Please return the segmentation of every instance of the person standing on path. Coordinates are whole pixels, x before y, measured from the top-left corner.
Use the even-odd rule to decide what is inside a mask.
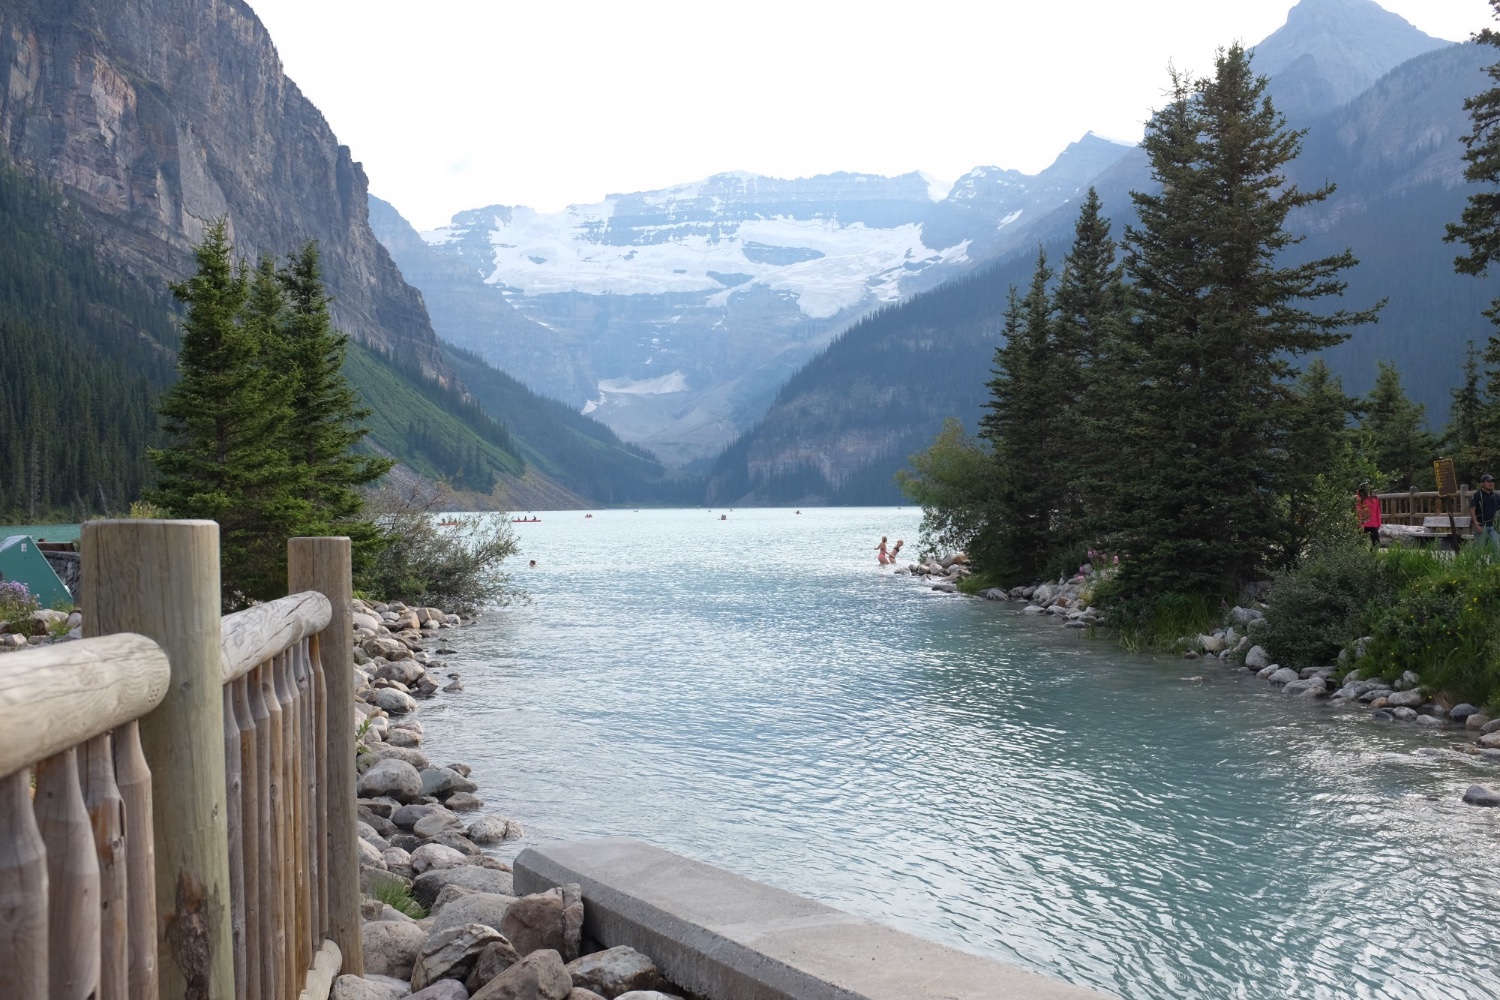
[[[1495,478],[1486,472],[1481,478],[1481,487],[1471,495],[1470,504],[1476,543],[1484,547],[1500,548],[1500,535],[1496,529],[1496,516],[1500,511],[1500,494],[1495,491]]]
[[[1356,500],[1357,510],[1361,519],[1361,528],[1369,537],[1372,547],[1378,548],[1380,544],[1381,510],[1379,497],[1372,492],[1367,482],[1358,487]]]

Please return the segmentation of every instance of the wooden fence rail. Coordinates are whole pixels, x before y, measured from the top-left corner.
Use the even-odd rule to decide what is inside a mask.
[[[1425,518],[1450,513],[1466,515],[1473,490],[1463,489],[1457,497],[1445,499],[1436,491],[1429,491],[1379,494],[1383,523],[1421,526]]]
[[[218,527],[213,521],[90,521],[82,532],[85,640],[0,657],[0,999],[21,1000],[323,1000],[339,971],[362,973],[354,797],[349,539],[290,539],[288,580],[305,583],[304,591],[224,617],[219,614]]]

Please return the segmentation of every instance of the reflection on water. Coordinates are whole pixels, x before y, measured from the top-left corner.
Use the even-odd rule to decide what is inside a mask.
[[[490,807],[525,822],[530,840],[627,834],[955,945],[1133,998],[1493,997],[1500,994],[1496,812],[1459,804],[1465,786],[1500,774],[1453,753],[1417,754],[1446,740],[1283,699],[1249,677],[1203,662],[1124,655],[1110,644],[1019,616],[1013,607],[941,595],[877,568],[872,549],[882,534],[916,543],[915,510],[817,510],[653,511],[560,512],[517,528],[524,546],[516,575],[533,602],[490,614],[456,642],[467,691],[427,710],[428,743],[441,758],[472,762]]]

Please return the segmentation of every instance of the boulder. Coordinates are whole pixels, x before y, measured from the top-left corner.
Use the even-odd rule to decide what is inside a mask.
[[[510,822],[502,817],[490,816],[484,816],[471,823],[467,830],[467,836],[477,844],[493,844],[502,842],[510,836]]]
[[[421,774],[424,794],[441,798],[457,792],[471,793],[477,791],[478,785],[467,777],[447,767],[425,769]]]
[[[1481,713],[1476,713],[1469,716],[1465,719],[1465,728],[1470,731],[1481,731],[1485,725],[1489,723],[1489,717]]]
[[[357,838],[357,849],[360,864],[381,868],[387,867],[383,859],[381,850],[364,838]]]
[[[424,839],[430,839],[449,834],[464,834],[466,827],[462,820],[449,810],[441,808],[422,817],[415,822],[412,829],[414,834]]]
[[[338,977],[334,982],[330,992],[330,1000],[400,1000],[409,996],[410,991],[407,983],[401,980],[367,973],[364,977],[346,974]]]
[[[418,876],[412,883],[412,894],[424,907],[431,905],[445,886],[456,885],[472,891],[514,895],[514,885],[511,873],[474,865],[428,872]]]
[[[1266,678],[1272,685],[1285,685],[1299,680],[1298,671],[1288,667],[1282,667],[1271,674]]]
[[[1259,670],[1271,665],[1271,659],[1263,646],[1255,645],[1245,654],[1244,663],[1247,669]]]
[[[430,766],[428,759],[419,750],[392,746],[384,744],[378,744],[371,747],[368,755],[376,759],[396,759],[404,761],[413,767],[418,772]]]
[[[1386,696],[1387,704],[1394,707],[1410,707],[1415,708],[1423,704],[1425,699],[1419,691],[1414,690],[1394,691]]]
[[[1485,786],[1476,784],[1470,786],[1463,795],[1463,802],[1473,805],[1487,807],[1500,807],[1500,793]]]
[[[1226,647],[1226,643],[1224,637],[1211,635],[1200,635],[1198,637],[1198,645],[1202,651],[1216,653],[1223,651]]]
[[[390,636],[376,635],[365,639],[360,643],[360,647],[367,654],[373,658],[383,658],[390,661],[410,658],[413,654],[404,643]]]
[[[439,908],[435,903],[430,928],[433,932],[449,927],[472,923],[484,925],[499,930],[502,924],[506,910],[515,900],[514,896],[503,894],[478,892],[451,899]]]
[[[395,715],[402,715],[417,711],[418,706],[415,700],[409,695],[391,687],[375,689],[371,702],[383,710]]]
[[[444,802],[445,806],[451,810],[461,812],[474,811],[482,808],[484,804],[483,800],[472,794],[464,792],[458,792],[447,797]]]
[[[653,991],[632,991],[622,995],[616,1000],[681,1000],[683,999],[674,995],[652,990]]]
[[[412,686],[426,674],[422,665],[411,659],[387,661],[376,668],[374,672],[374,677],[398,682],[408,687]]]
[[[562,953],[565,948],[565,906],[562,891],[557,887],[543,892],[520,897],[507,908],[500,930],[523,957],[541,949]]]
[[[406,829],[412,829],[419,820],[427,816],[446,811],[444,806],[437,804],[426,804],[415,803],[399,807],[391,815],[391,821],[395,826]]]
[[[1448,711],[1448,718],[1456,722],[1465,722],[1469,717],[1480,713],[1480,710],[1474,705],[1467,703],[1462,703],[1455,706]]]
[[[479,956],[466,982],[469,993],[476,993],[500,974],[520,960],[514,948],[502,937],[500,941],[489,944]]]
[[[1486,723],[1480,727],[1480,733],[1487,735],[1500,730],[1500,719],[1496,719]]]
[[[475,843],[463,834],[445,833],[432,838],[428,842],[438,844],[453,849],[466,856],[470,864],[480,863],[484,851]]]
[[[568,1000],[605,1000],[600,995],[592,991],[575,986],[570,992],[568,996]]]
[[[1416,726],[1433,728],[1444,726],[1443,720],[1431,715],[1423,714],[1416,717],[1415,722]]]
[[[543,949],[524,956],[517,962],[506,969],[473,995],[472,1000],[567,1000],[573,988],[570,976],[559,954],[555,950]]]
[[[1388,710],[1391,717],[1397,720],[1410,722],[1415,720],[1417,716],[1416,710],[1408,707],[1396,707]]]
[[[375,762],[360,778],[357,784],[358,794],[362,797],[389,796],[403,802],[416,798],[421,793],[421,780],[417,770],[405,761],[387,758]]]
[[[1478,746],[1482,749],[1500,749],[1500,732],[1494,732],[1481,736],[1478,740]]]
[[[627,946],[618,946],[576,959],[567,965],[574,986],[591,990],[608,1000],[613,1000],[621,994],[636,990],[654,990],[660,983],[656,967],[649,957]]]
[[[1414,672],[1409,670],[1404,672],[1393,685],[1396,691],[1404,691],[1412,689],[1416,687],[1420,684],[1420,676]]]
[[[411,856],[406,850],[396,847],[390,847],[381,855],[387,869],[411,869]],[[408,873],[415,874],[413,871]]]
[[[490,943],[504,940],[494,928],[475,923],[467,923],[436,930],[426,939],[417,957],[411,980],[412,988],[417,991],[440,979],[465,980],[472,970],[479,955]]]
[[[428,871],[452,868],[468,864],[467,856],[452,848],[435,843],[423,845],[409,855],[410,859],[409,863],[415,873],[419,875]]]
[[[406,1000],[468,1000],[469,992],[462,983],[452,979],[441,979],[413,994]]]
[[[414,964],[429,933],[415,923],[398,921],[374,921],[365,923],[361,926],[361,943],[364,954],[366,974],[374,974],[402,980],[410,980]]]
[[[1327,694],[1327,688],[1326,681],[1320,677],[1313,677],[1289,682],[1282,690],[1283,695],[1294,697],[1314,698],[1321,697]]]

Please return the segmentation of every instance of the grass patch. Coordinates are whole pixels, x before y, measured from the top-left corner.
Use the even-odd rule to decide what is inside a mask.
[[[374,886],[374,898],[413,919],[422,919],[428,915],[427,910],[412,896],[409,887],[393,880],[381,880]]]
[[[1113,580],[1101,587],[1095,598],[1096,602],[1107,609],[1106,624],[1116,630],[1119,644],[1130,652],[1165,651],[1179,649],[1178,640],[1184,636],[1195,637],[1217,627],[1224,612],[1224,601],[1215,594],[1166,594],[1144,599],[1122,599],[1113,593]]]

